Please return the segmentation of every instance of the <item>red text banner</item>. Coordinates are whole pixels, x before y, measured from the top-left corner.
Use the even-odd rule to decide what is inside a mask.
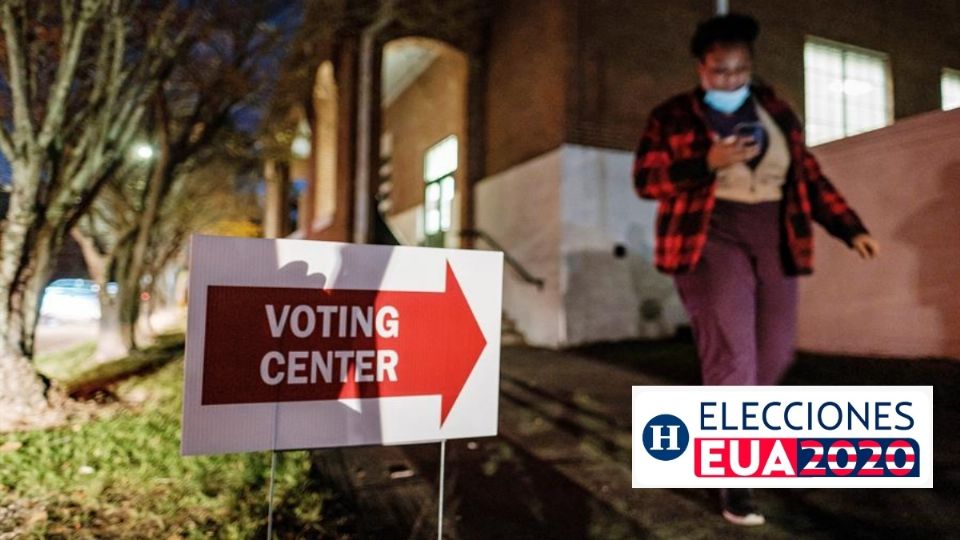
[[[425,292],[219,286],[208,286],[202,393],[202,405],[305,401],[432,395],[441,395],[441,423],[446,419],[487,342],[449,264],[444,292]]]

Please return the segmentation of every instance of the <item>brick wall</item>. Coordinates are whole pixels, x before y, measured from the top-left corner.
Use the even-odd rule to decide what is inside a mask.
[[[632,149],[649,109],[664,98],[697,85],[695,67],[687,46],[697,22],[712,15],[713,2],[697,1],[673,2],[600,0],[576,3],[576,57],[578,66],[570,85],[568,142],[628,150]],[[731,10],[752,14],[760,21],[761,33],[756,47],[755,74],[775,87],[802,117],[804,100],[803,45],[808,34],[889,54],[893,82],[895,119],[940,108],[939,80],[941,67],[960,67],[960,0],[920,3],[904,0],[865,2],[856,0],[773,2],[762,0],[731,0]]]
[[[569,0],[500,0],[495,6],[489,42],[486,102],[486,139],[487,149],[485,173],[492,175],[558,147],[564,139],[567,84],[573,60],[568,51],[571,46]]]
[[[503,0],[495,12],[491,42],[490,82],[487,100],[488,117],[488,175],[517,164],[564,142],[632,151],[649,110],[663,99],[697,85],[694,60],[690,57],[688,43],[697,23],[713,15],[714,1],[686,0],[677,2],[602,0]],[[731,10],[753,14],[762,26],[756,49],[755,75],[774,86],[802,117],[804,102],[803,44],[808,34],[889,54],[893,86],[895,119],[940,108],[939,79],[942,67],[960,68],[960,0],[920,3],[904,0],[866,2],[859,0],[772,2],[765,0],[731,0]]]
[[[777,84],[801,113],[803,108],[803,46],[805,35],[811,35],[882,52],[889,55],[893,84],[895,118],[899,119],[940,108],[939,74],[943,67],[960,67],[960,1],[917,2],[909,0],[893,0],[866,2],[856,0],[773,2],[758,0],[732,0],[732,8],[753,14],[761,23],[761,32],[757,49],[757,71]]]
[[[697,22],[710,16],[713,10],[713,1],[658,2],[650,0],[630,2],[601,0],[594,2],[575,2],[576,26],[573,36],[577,68],[570,79],[567,142],[609,148],[632,149],[638,138],[646,113],[655,105],[675,93],[693,87],[697,81],[688,50],[689,37]]]

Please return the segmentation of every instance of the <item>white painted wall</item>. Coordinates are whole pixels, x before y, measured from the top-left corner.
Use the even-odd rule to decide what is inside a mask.
[[[655,203],[637,198],[631,182],[632,153],[574,145],[566,145],[482,181],[476,185],[476,227],[489,234],[533,275],[546,281],[542,290],[522,280],[515,271],[505,264],[503,308],[530,345],[556,348],[594,342],[639,338],[654,338],[672,335],[686,317],[670,278],[658,273],[653,267]],[[388,223],[403,245],[417,245],[423,239],[421,205],[387,217]],[[446,238],[446,247],[459,247],[459,191],[455,199],[452,227]],[[626,257],[614,257],[614,249],[619,243],[626,248]],[[479,249],[491,248],[482,241],[476,242]]]
[[[542,292],[520,280],[512,270],[505,268],[503,308],[529,343],[553,348],[593,342],[669,336],[686,317],[670,278],[658,273],[652,266],[656,204],[636,197],[631,182],[632,153],[572,145],[566,145],[487,179],[477,184],[477,226],[490,234],[533,274],[547,281]],[[614,257],[614,247],[621,243],[626,249],[626,257]],[[640,309],[644,304],[648,313],[645,318]]]
[[[533,275],[546,281],[542,290],[525,282],[505,263],[503,285],[503,310],[514,322],[529,344],[547,347],[565,346],[565,330],[559,284],[560,270],[560,181],[563,162],[562,151],[558,149],[479,182],[476,187],[476,226],[487,233],[499,243]],[[476,247],[483,249],[489,247],[479,240]]]
[[[386,216],[385,219],[390,229],[401,245],[406,245],[415,246],[419,244],[423,237],[422,225],[423,221],[423,205],[417,205],[417,206],[395,214]]]
[[[401,245],[408,245],[412,246],[421,245],[424,239],[423,221],[424,206],[421,204],[398,213],[386,216],[388,226]],[[460,232],[461,228],[460,203],[462,194],[457,190],[452,203],[451,228],[444,236],[444,248],[459,248],[461,244]]]
[[[946,357],[960,359],[960,244],[960,110],[927,113],[896,122],[892,126],[816,147],[815,152],[825,172],[855,210],[880,244],[880,257],[873,261],[861,261],[851,250],[816,227],[814,275],[801,280],[797,346],[808,350],[829,353],[907,357]]]
[[[955,157],[960,111],[923,115],[880,130],[815,148],[825,170],[882,244],[880,260],[862,264],[850,250],[817,229],[815,275],[801,280],[798,347],[809,350],[853,354],[908,356],[943,356],[960,358],[958,306],[960,243],[954,241],[960,220],[959,160]],[[667,336],[687,320],[670,277],[658,273],[653,266],[656,202],[638,199],[631,183],[632,153],[574,145],[566,145],[477,184],[477,225],[498,240],[535,275],[548,280],[543,291],[522,283],[508,268],[504,279],[504,308],[531,345],[562,347],[589,342]],[[642,305],[659,306],[659,316],[645,320],[640,311]],[[626,258],[617,258],[612,254],[617,243],[626,246]]]
[[[640,199],[634,191],[631,174],[634,154],[628,152],[566,144],[562,149],[563,169],[561,196],[562,235],[561,248],[561,290],[566,328],[565,345],[636,338],[655,338],[673,335],[677,325],[687,320],[670,277],[660,274],[653,266],[656,203]],[[616,257],[613,251],[618,244],[626,248],[626,256]]]

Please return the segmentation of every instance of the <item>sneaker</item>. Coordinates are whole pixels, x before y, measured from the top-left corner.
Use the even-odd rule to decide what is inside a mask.
[[[720,494],[722,510],[722,515],[728,522],[742,526],[758,526],[765,524],[765,518],[756,508],[753,502],[752,490],[748,489],[721,489]]]

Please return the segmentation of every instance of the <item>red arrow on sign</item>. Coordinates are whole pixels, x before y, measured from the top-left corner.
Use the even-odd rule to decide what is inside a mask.
[[[434,395],[441,395],[441,425],[445,421],[487,342],[448,262],[446,269],[446,286],[444,292],[422,292],[214,286],[208,286],[201,404],[207,405]]]

